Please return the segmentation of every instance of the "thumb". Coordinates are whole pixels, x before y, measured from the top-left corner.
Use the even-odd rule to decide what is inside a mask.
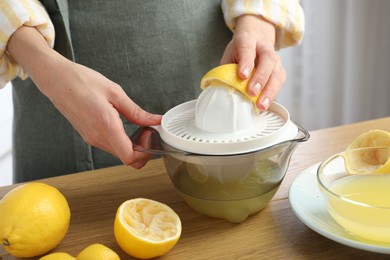
[[[153,114],[148,112],[144,110],[140,107],[125,94],[120,99],[119,101],[113,104],[119,113],[125,117],[129,122],[142,126],[144,126],[159,125],[161,122],[162,116],[157,114]]]

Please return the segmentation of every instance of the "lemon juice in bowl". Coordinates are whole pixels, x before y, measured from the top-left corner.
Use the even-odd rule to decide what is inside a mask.
[[[245,179],[228,182],[226,183],[211,176],[207,176],[193,164],[188,163],[179,168],[173,177],[183,199],[197,212],[210,216],[218,218],[224,218],[232,222],[241,222],[251,215],[265,207],[275,194],[281,182],[282,175],[274,162],[268,161],[262,161],[256,165]],[[268,177],[273,173],[274,179]]]
[[[327,209],[332,218],[348,232],[358,237],[381,243],[390,243],[390,169],[386,169],[390,160],[390,147],[385,147],[377,148],[371,147],[348,150],[329,159],[322,163],[319,168],[317,174],[320,189],[325,196],[327,203]]]
[[[164,156],[164,162],[173,184],[179,192],[181,196],[192,209],[204,215],[218,218],[222,218],[234,223],[238,223],[243,221],[265,207],[273,197],[277,191],[286,173],[289,160],[285,158],[290,156],[293,148],[288,142],[284,145],[250,155],[221,157],[223,158],[215,157],[215,165],[211,165],[212,157],[206,157],[208,164],[204,164],[199,158],[199,155],[195,155],[197,160],[192,156],[180,157],[169,155]]]
[[[328,208],[331,215],[338,223],[351,233],[367,239],[383,242],[390,242],[390,174],[366,174],[362,175],[351,175],[337,181],[330,186],[330,190],[341,197],[331,197],[328,202]]]

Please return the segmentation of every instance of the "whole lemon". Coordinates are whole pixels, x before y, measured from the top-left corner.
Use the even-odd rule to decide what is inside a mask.
[[[63,252],[55,252],[57,253],[52,253],[47,255],[40,258],[38,259],[41,260],[76,260],[76,258],[67,253]]]
[[[70,210],[66,198],[55,188],[47,184],[36,182],[21,185],[8,192],[0,201],[0,243],[4,249],[14,256],[19,257],[31,257],[40,255],[45,253],[57,246],[62,240],[67,232],[70,220]]]
[[[102,244],[93,244],[83,249],[76,257],[77,260],[120,260],[120,258],[117,254],[116,252]]]

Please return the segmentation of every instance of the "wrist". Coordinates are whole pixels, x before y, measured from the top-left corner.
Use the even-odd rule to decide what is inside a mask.
[[[47,87],[49,87],[55,79],[55,73],[56,68],[55,64],[62,60],[69,61],[50,47],[47,42],[38,30],[34,27],[22,26],[12,34],[8,42],[7,51],[12,59],[17,63],[18,63],[44,94]]]
[[[37,59],[40,59],[41,55],[46,52],[46,50],[50,48],[43,37],[38,31],[35,27],[21,26],[11,36],[8,42],[7,47],[7,51],[11,57],[13,59],[20,64],[24,69],[31,70],[38,61]]]

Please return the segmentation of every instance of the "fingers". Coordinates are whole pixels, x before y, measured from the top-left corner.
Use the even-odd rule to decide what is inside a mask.
[[[239,35],[235,35],[234,39],[228,44],[221,59],[220,64],[238,63],[238,74],[241,79],[245,79],[249,78],[254,67],[254,63],[256,56],[256,47],[254,43],[248,37],[244,32]]]
[[[285,80],[285,73],[279,56],[275,50],[276,27],[261,16],[251,15],[242,15],[237,18],[235,31],[231,42],[229,43],[221,60],[221,64],[230,63],[238,63],[238,69],[237,74],[242,79],[250,79],[247,85],[247,93],[251,96],[257,96],[261,93],[260,97],[257,101],[258,108],[262,110],[267,110],[281,88]]]
[[[150,113],[144,110],[140,107],[128,97],[121,88],[118,93],[112,102],[116,110],[125,117],[128,121],[141,126],[146,126],[157,125],[161,123],[162,116],[160,115]],[[133,149],[132,144],[129,138],[125,132],[123,128],[122,122],[120,122],[120,128],[115,132],[122,134],[116,138],[112,139],[111,146],[114,152],[124,164],[129,165],[133,167],[138,169],[143,167],[152,156],[151,154],[135,151]],[[146,147],[149,145],[150,140],[149,135],[146,134],[141,136],[139,145]]]
[[[286,79],[286,75],[285,71],[280,62],[278,62],[275,67],[268,79],[256,103],[256,105],[259,109],[259,110],[263,111],[267,110],[279,92]]]
[[[233,41],[230,41],[225,49],[222,57],[220,63],[221,65],[230,63],[234,63],[236,62],[233,55]]]
[[[249,81],[247,90],[249,95],[255,96],[259,95],[262,88],[266,85],[278,62],[278,56],[274,50],[270,49],[262,49],[258,51],[257,66],[250,81]]]
[[[137,169],[139,169],[143,167],[153,156],[152,154],[135,151],[135,159],[131,166]],[[139,145],[145,149],[146,149],[150,148],[151,137],[152,133],[148,131],[143,131],[145,132],[141,133],[140,138],[138,145]]]
[[[135,158],[133,163],[131,164],[127,164],[129,165],[136,169],[140,169],[145,166],[148,161],[154,156],[151,154],[135,151],[134,154],[135,154],[134,158]]]
[[[89,140],[90,144],[103,150],[119,158],[123,164],[132,166],[137,169],[142,168],[153,155],[133,150],[133,144],[124,130],[122,122],[118,116],[117,120],[110,122],[110,125],[106,125],[106,127],[101,128],[100,134],[103,135],[93,139],[96,141]],[[148,136],[142,136],[140,141],[140,145],[147,146],[149,141]],[[107,138],[101,138],[105,136]]]
[[[252,39],[244,32],[235,35],[232,41],[228,45],[221,60],[221,64],[238,62],[238,74],[241,79],[246,79],[250,77],[247,87],[247,91],[250,96],[259,96],[260,92],[262,93],[256,104],[260,110],[267,110],[279,92],[285,80],[285,73],[280,57],[274,49],[273,45],[258,43]]]
[[[252,96],[258,96],[262,92],[256,104],[258,108],[262,111],[267,110],[273,101],[276,97],[286,79],[284,68],[282,67],[281,60],[279,56],[274,49],[266,46],[262,46],[264,47],[258,48],[257,54],[257,65],[249,82],[248,81],[247,90],[248,94]]]
[[[128,120],[136,124],[143,125],[155,125],[159,124],[161,120],[161,116],[152,114],[143,110],[130,99],[119,85],[111,81],[99,73],[84,66],[74,63],[65,63],[64,68],[65,73],[58,74],[58,81],[63,85],[53,85],[58,88],[53,88],[50,99],[57,108],[68,120],[81,136],[85,142],[109,153],[117,157],[125,164],[130,165],[135,164],[135,167],[142,167],[146,162],[148,157],[143,154],[133,150],[132,143],[125,131],[120,114],[124,115]],[[73,91],[64,91],[72,88]]]
[[[162,116],[160,115],[150,113],[144,110],[131,100],[121,88],[118,95],[114,98],[112,102],[114,106],[118,111],[121,114],[125,117],[128,121],[141,126],[146,126],[157,125],[161,123]]]
[[[237,42],[238,48],[237,46],[238,58],[238,74],[241,79],[246,79],[250,77],[251,73],[254,68],[255,64],[254,64],[256,56],[256,46],[254,42],[246,39],[248,37],[244,37],[240,36],[242,37],[237,37]]]
[[[91,117],[87,122],[88,124],[80,128],[79,132],[84,140],[86,142],[91,145],[107,152],[119,158],[124,164],[130,164],[134,161],[132,160],[133,154],[132,143],[126,133],[124,129],[122,121],[119,116],[118,112],[112,107],[107,107],[100,110],[100,116],[92,115]]]
[[[123,164],[132,166],[135,168],[140,168],[144,166],[151,157],[151,155],[139,152],[133,150],[133,145],[130,139],[124,129],[123,123],[119,115],[120,114],[124,115],[128,120],[136,124],[146,126],[159,124],[161,121],[161,116],[152,114],[147,112],[142,109],[129,98],[127,96],[124,91],[116,89],[115,93],[111,93],[106,96],[107,100],[102,99],[99,105],[99,109],[95,108],[99,112],[90,117],[86,127],[81,127],[82,131],[79,131],[85,141],[89,144],[107,152],[119,158]],[[147,146],[147,137],[142,137],[142,144]]]

